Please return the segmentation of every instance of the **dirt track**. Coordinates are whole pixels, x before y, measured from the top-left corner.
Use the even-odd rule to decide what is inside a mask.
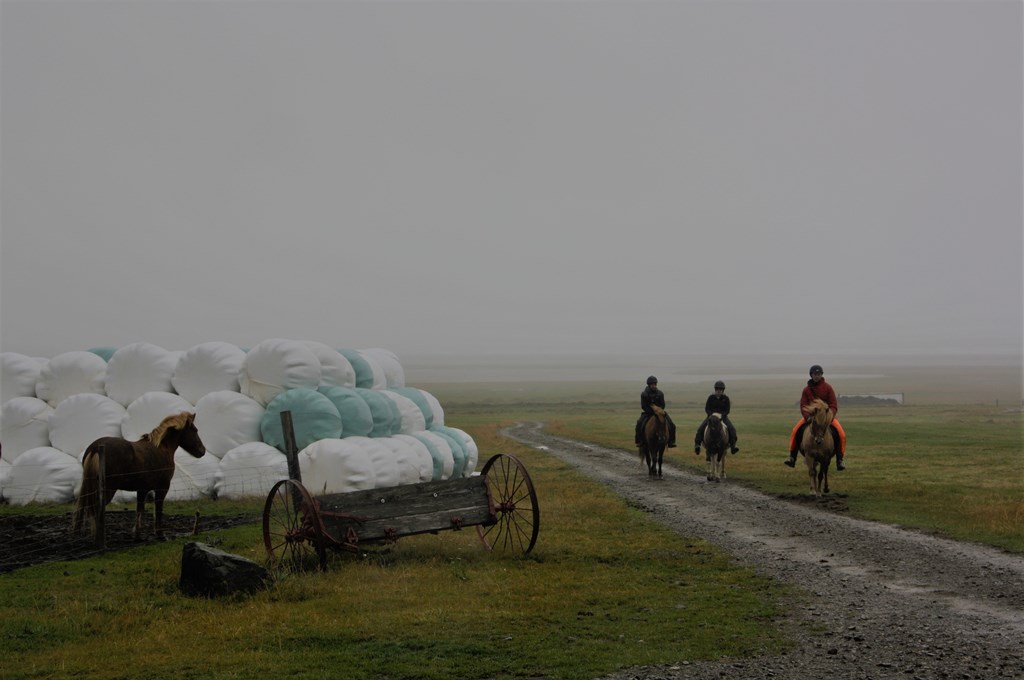
[[[608,680],[679,678],[1024,678],[1024,559],[995,549],[938,538],[891,526],[858,520],[828,511],[842,505],[841,498],[822,503],[802,498],[780,499],[726,481],[717,485],[689,472],[666,465],[664,480],[650,480],[635,454],[555,437],[544,432],[540,423],[521,423],[503,432],[509,438],[544,450],[594,478],[678,533],[711,541],[759,573],[806,588],[808,599],[792,604],[789,624],[807,643],[789,654],[713,663],[681,663],[673,666],[633,668],[608,676]]]

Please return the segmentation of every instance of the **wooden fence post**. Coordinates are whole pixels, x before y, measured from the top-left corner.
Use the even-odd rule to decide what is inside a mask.
[[[98,449],[97,455],[98,459],[97,480],[97,502],[98,510],[94,519],[95,523],[95,540],[96,544],[99,549],[105,549],[105,467],[105,446],[101,445]]]
[[[301,474],[297,456],[297,450],[291,414],[291,411],[281,411],[280,416],[284,440],[288,471],[289,478],[301,482]],[[297,516],[301,508],[301,500],[298,494],[293,494],[293,505]]]

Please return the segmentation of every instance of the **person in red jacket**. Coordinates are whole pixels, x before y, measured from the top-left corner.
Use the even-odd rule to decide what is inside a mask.
[[[784,461],[785,465],[794,468],[803,429],[807,425],[810,415],[808,410],[811,402],[815,399],[820,399],[827,404],[833,415],[832,427],[834,438],[838,443],[836,450],[836,468],[839,472],[845,469],[844,461],[846,445],[846,437],[845,432],[836,417],[838,410],[838,399],[832,386],[824,380],[822,366],[815,364],[809,370],[810,378],[802,392],[800,402],[801,418],[794,427],[791,434],[789,459]]]

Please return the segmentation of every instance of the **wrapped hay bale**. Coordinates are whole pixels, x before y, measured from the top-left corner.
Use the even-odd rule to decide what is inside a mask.
[[[375,362],[381,369],[384,375],[385,383],[384,387],[388,388],[405,387],[405,379],[404,370],[398,357],[395,353],[389,350],[381,348],[369,348],[358,350],[362,355]]]
[[[254,400],[240,393],[224,390],[209,393],[200,398],[195,405],[195,425],[203,442],[208,454],[220,458],[229,451],[241,445],[262,440],[260,423],[267,410]]]
[[[437,481],[450,479],[454,468],[455,462],[449,441],[444,437],[429,431],[422,431],[411,435],[425,444],[431,456],[433,462],[432,473],[432,480]]]
[[[355,388],[357,393],[365,400],[370,410],[373,420],[373,427],[368,436],[373,437],[385,437],[401,433],[401,415],[395,402],[384,395],[382,391],[363,388]]]
[[[183,500],[194,500],[213,496],[214,487],[219,471],[219,459],[214,456],[206,455],[196,458],[179,447],[174,454],[175,469],[166,499],[178,501]]]
[[[355,372],[356,382],[355,386],[358,388],[379,390],[387,387],[386,377],[383,370],[377,362],[371,357],[364,355],[361,351],[352,349],[339,349],[338,351],[350,362]]]
[[[3,495],[13,505],[25,505],[32,502],[46,502],[65,503],[74,500],[76,489],[81,485],[82,475],[81,465],[76,458],[52,447],[39,447],[23,452],[11,465],[4,484]]]
[[[84,393],[71,396],[61,402],[54,410],[49,419],[49,438],[52,446],[80,460],[87,446],[100,437],[122,437],[121,427],[126,411],[122,405],[110,398],[99,394]]]
[[[221,458],[214,485],[214,494],[219,499],[238,499],[248,497],[266,497],[275,483],[289,477],[286,455],[265,442],[256,441],[239,445],[225,453]]]
[[[352,436],[369,436],[374,426],[373,415],[367,402],[354,388],[321,385],[317,391],[329,398],[338,410],[342,421],[342,438]]]
[[[108,365],[102,358],[90,352],[74,351],[60,354],[54,357],[41,368],[35,389],[36,396],[55,408],[66,399],[77,394],[93,394],[106,395],[105,383]]]
[[[376,488],[375,472],[369,453],[349,439],[324,439],[313,443],[299,453],[299,462],[302,481],[303,485],[315,496]]]
[[[399,430],[394,434],[409,434],[427,429],[425,418],[422,411],[414,401],[407,397],[395,391],[386,389],[379,392],[393,401],[399,413]]]
[[[2,457],[11,463],[21,454],[31,449],[50,446],[49,433],[49,419],[54,410],[44,401],[34,397],[23,396],[11,399],[5,402],[0,410],[0,440],[3,446]]]
[[[342,422],[340,414],[330,399],[314,389],[299,388],[288,390],[276,396],[268,405],[260,424],[260,429],[263,441],[282,451],[286,451],[284,432],[281,420],[281,412],[290,411],[296,447],[300,451],[317,440],[341,438],[342,432]]]
[[[184,412],[194,412],[193,405],[179,395],[168,392],[149,392],[134,400],[127,408],[121,424],[121,436],[130,441],[137,441],[154,430],[166,417]]]
[[[150,343],[138,342],[117,349],[106,364],[106,395],[126,407],[136,399],[148,392],[173,392],[172,377],[181,355]]]
[[[259,343],[246,354],[239,373],[239,383],[241,393],[253,399],[262,406],[266,407],[275,396],[290,389],[305,388],[315,390],[321,382],[321,368],[319,359],[303,342],[285,339],[270,339]]]
[[[19,397],[36,397],[36,386],[42,367],[41,363],[31,357],[16,352],[0,352],[0,404],[4,404],[9,400]]]
[[[448,442],[453,458],[453,467],[449,478],[457,478],[462,477],[465,469],[468,456],[462,442],[460,437],[451,432],[445,426],[436,426],[430,430],[430,432],[442,437]]]
[[[422,443],[407,435],[403,439],[401,434],[390,437],[380,438],[374,440],[390,449],[397,465],[399,474],[399,484],[411,484],[430,481],[432,476],[432,461],[426,448]],[[421,446],[414,446],[410,439]]]
[[[240,391],[239,375],[246,353],[236,346],[225,342],[207,342],[193,346],[182,355],[175,368],[171,382],[177,393],[194,405],[207,394],[219,391]]]
[[[323,343],[311,341],[302,341],[310,349],[320,362],[321,370],[321,377],[320,386],[356,387],[355,371],[348,359],[338,351]]]
[[[366,437],[351,437],[344,440],[360,447],[367,453],[374,472],[374,488],[384,488],[400,485],[401,476],[395,455],[390,447],[385,446],[377,439]]]

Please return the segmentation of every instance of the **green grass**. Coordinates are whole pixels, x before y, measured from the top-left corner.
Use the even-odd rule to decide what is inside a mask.
[[[471,433],[483,459],[496,452],[512,453],[524,461],[538,489],[542,525],[537,547],[527,559],[504,558],[483,552],[472,529],[404,539],[363,559],[335,555],[328,573],[282,576],[271,590],[253,596],[215,600],[183,597],[177,589],[183,539],[75,562],[44,565],[0,576],[0,678],[72,677],[132,678],[251,677],[272,672],[275,676],[374,678],[595,678],[621,667],[774,653],[793,645],[780,623],[795,591],[761,579],[704,541],[676,536],[557,459],[499,437],[499,428],[520,420],[542,420],[560,434],[630,451],[637,409],[633,385],[590,383],[583,385],[425,385],[445,406],[447,424]],[[978,404],[848,407],[839,414],[849,434],[849,470],[833,476],[833,490],[847,501],[850,514],[985,543],[1024,553],[1019,527],[1024,523],[1020,413]],[[741,453],[728,458],[730,480],[777,494],[805,494],[806,475],[782,466],[796,404],[734,397],[734,420],[740,432]],[[670,462],[698,470],[702,464],[689,447],[706,394],[698,387],[670,392],[670,410],[679,427],[680,447],[669,452]],[[258,524],[198,538],[261,562],[264,553]],[[171,503],[172,514],[262,512],[261,499],[250,503]],[[48,506],[31,512],[67,512],[67,506]],[[0,513],[24,513],[27,509],[2,507]]]

